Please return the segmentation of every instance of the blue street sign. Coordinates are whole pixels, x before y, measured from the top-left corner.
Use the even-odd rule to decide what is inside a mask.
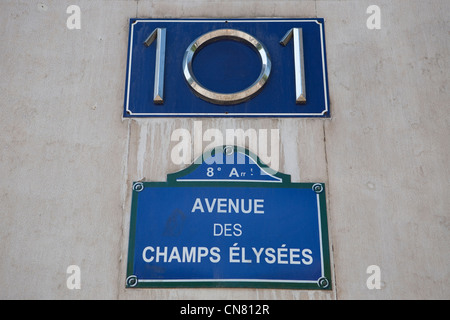
[[[327,226],[325,191],[323,183],[292,183],[289,175],[276,172],[262,163],[257,156],[247,150],[236,147],[221,147],[206,153],[185,170],[169,175],[166,182],[134,182],[133,189],[126,287],[237,287],[331,289],[331,280]]]
[[[330,117],[327,79],[324,22],[320,17],[313,19],[243,19],[221,20],[192,19],[188,20],[170,19],[130,19],[130,27],[124,109],[123,117]]]

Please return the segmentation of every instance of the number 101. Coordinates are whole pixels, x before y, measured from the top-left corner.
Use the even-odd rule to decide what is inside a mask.
[[[269,53],[263,44],[251,35],[242,31],[234,29],[219,29],[203,34],[192,42],[185,51],[182,66],[184,77],[187,83],[195,95],[202,99],[211,103],[222,105],[234,105],[248,100],[260,93],[270,76],[272,65]],[[258,78],[253,84],[241,91],[230,93],[219,93],[206,88],[198,82],[193,72],[192,63],[195,56],[203,47],[213,42],[221,40],[232,40],[245,43],[257,52],[261,60],[262,67]],[[303,39],[302,28],[291,28],[280,41],[281,46],[286,46],[293,38],[295,78],[295,89],[296,93],[295,100],[297,104],[306,104],[306,98],[305,79],[304,70]],[[156,40],[155,78],[154,83],[154,104],[164,104],[164,71],[166,47],[166,28],[155,28],[145,41],[144,44],[147,48]]]

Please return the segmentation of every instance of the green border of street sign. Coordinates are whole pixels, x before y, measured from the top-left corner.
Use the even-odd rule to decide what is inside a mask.
[[[292,183],[290,175],[276,172],[263,163],[257,156],[248,150],[240,147],[234,146],[234,152],[244,153],[250,157],[263,169],[271,172],[275,176],[282,179],[282,182],[252,182],[230,181],[176,181],[181,178],[194,171],[203,161],[207,157],[212,156],[218,150],[224,150],[230,146],[224,146],[206,152],[187,168],[176,173],[168,174],[166,182],[134,182],[133,184],[128,251],[127,272],[126,287],[129,288],[264,288],[287,289],[299,289],[332,290],[331,275],[331,266],[329,244],[328,227],[326,205],[326,191],[324,183]],[[137,206],[139,191],[134,187],[138,185],[144,188],[161,187],[228,187],[289,188],[312,189],[317,185],[322,186],[317,193],[319,197],[323,260],[323,278],[318,279],[317,283],[307,283],[284,281],[269,282],[264,280],[258,281],[226,281],[223,279],[217,279],[217,281],[197,280],[163,281],[141,282],[133,275],[135,250],[135,237],[137,214]]]

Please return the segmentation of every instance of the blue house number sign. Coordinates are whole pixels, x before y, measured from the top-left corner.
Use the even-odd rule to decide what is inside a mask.
[[[324,20],[318,19],[198,20],[180,20],[130,19],[130,29],[124,109],[124,117],[330,117],[327,78],[324,27]]]
[[[289,175],[276,172],[261,162],[258,157],[245,149],[231,146],[223,146],[206,153],[185,170],[167,175],[167,182],[134,182],[133,187],[126,286],[130,288],[157,287],[251,287],[256,288],[331,289],[331,279],[325,193],[324,183],[292,183]]]

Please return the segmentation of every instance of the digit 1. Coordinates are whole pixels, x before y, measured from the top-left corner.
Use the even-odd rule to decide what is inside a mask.
[[[304,71],[304,64],[303,41],[303,37],[302,28],[291,28],[280,41],[280,45],[286,46],[289,41],[293,38],[294,54],[295,79],[296,95],[296,104],[305,104],[306,102],[305,78]]]
[[[166,28],[156,28],[145,41],[144,44],[148,48],[156,38],[156,42],[157,40],[156,49],[155,73],[154,88],[154,100],[153,100],[155,104],[164,104],[164,70],[165,62],[166,40]]]

